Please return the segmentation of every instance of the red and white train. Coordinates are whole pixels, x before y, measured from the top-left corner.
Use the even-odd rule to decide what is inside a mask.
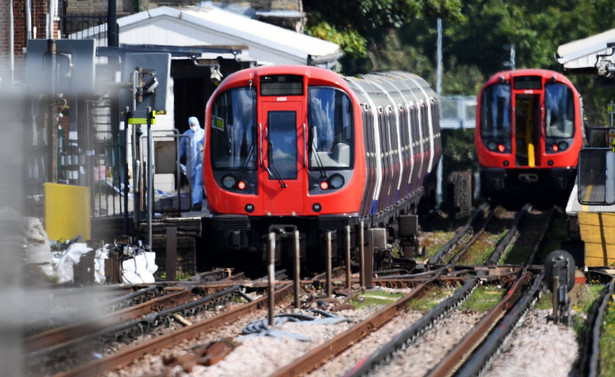
[[[496,73],[490,78],[478,94],[477,121],[475,135],[475,144],[479,165],[481,194],[485,197],[496,197],[500,194],[547,192],[554,190],[568,194],[574,183],[579,152],[583,145],[582,110],[580,95],[568,78],[554,71],[539,69],[521,69]]]
[[[249,245],[257,245],[271,227],[294,226],[301,232],[302,249],[317,246],[323,231],[337,230],[363,222],[365,227],[390,227],[400,214],[415,213],[422,197],[435,197],[435,186],[426,186],[439,161],[441,150],[437,97],[426,81],[416,75],[399,72],[371,74],[360,77],[343,77],[328,70],[307,66],[267,66],[242,70],[227,77],[210,97],[206,109],[205,142],[203,177],[213,230],[217,236],[217,245],[227,250],[248,250]]]

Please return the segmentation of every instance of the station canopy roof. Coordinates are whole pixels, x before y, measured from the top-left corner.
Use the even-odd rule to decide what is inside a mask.
[[[223,46],[236,45],[247,46],[249,57],[256,60],[259,65],[278,64],[308,64],[335,70],[342,53],[337,44],[243,16],[209,5],[181,9],[177,9],[165,6],[123,17],[118,19],[120,45],[147,45],[192,46],[214,45]],[[104,44],[105,35],[95,36]]]
[[[614,53],[615,41],[615,28],[583,39],[570,42],[559,46],[555,58],[563,66],[564,70],[573,73],[597,73],[604,76],[612,76],[615,72],[615,57]]]

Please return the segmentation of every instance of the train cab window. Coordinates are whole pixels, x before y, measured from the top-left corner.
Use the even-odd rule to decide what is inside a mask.
[[[352,169],[354,156],[354,130],[353,107],[350,97],[344,92],[336,88],[321,86],[310,86],[308,90],[309,101],[308,110],[308,119],[309,131],[308,144],[309,170],[330,169]]]
[[[511,104],[511,87],[507,84],[495,84],[484,89],[481,100],[480,126],[481,136],[484,139],[509,138],[511,131],[511,116],[510,112]]]
[[[269,179],[297,179],[297,116],[295,111],[270,111],[268,114],[268,156],[270,169],[273,174]]]
[[[256,147],[256,93],[254,88],[233,88],[217,95],[213,103],[211,117],[211,130],[209,144],[211,148],[211,163],[214,170],[224,169],[228,170],[243,169],[252,170],[256,169],[256,158],[257,154]]]
[[[575,117],[574,102],[574,96],[571,88],[561,83],[549,83],[545,85],[545,134],[547,137],[570,138],[574,136],[574,121]]]

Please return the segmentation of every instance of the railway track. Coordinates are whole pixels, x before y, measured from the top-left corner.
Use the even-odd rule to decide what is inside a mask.
[[[418,264],[414,270],[397,270],[378,273],[373,282],[380,289],[404,292],[401,298],[378,309],[352,310],[348,299],[362,295],[357,274],[351,276],[352,289],[344,288],[345,268],[334,269],[334,285],[338,294],[329,299],[321,294],[323,275],[301,281],[302,308],[296,309],[291,302],[293,283],[279,275],[276,281],[276,317],[308,317],[314,310],[324,316],[338,316],[321,310],[342,309],[340,316],[347,316],[345,324],[331,327],[325,336],[318,337],[315,325],[306,334],[317,338],[312,344],[305,344],[297,352],[284,340],[277,340],[285,351],[273,357],[270,346],[259,347],[262,367],[257,374],[277,376],[312,375],[399,375],[395,368],[414,365],[413,374],[433,376],[472,375],[485,369],[540,294],[543,268],[536,264],[555,211],[535,212],[526,206],[522,214],[505,214],[508,230],[499,234],[488,263],[472,266],[457,263],[465,253],[471,252],[471,243],[478,242],[499,212],[482,206],[448,243],[455,244],[439,263]],[[246,287],[261,292],[266,288],[266,279],[252,280],[222,272],[209,277],[201,275],[188,282],[143,286],[118,289],[107,298],[108,314],[87,323],[75,323],[31,334],[26,341],[30,375],[76,376],[81,374],[118,376],[127,365],[131,375],[202,373],[215,362],[232,375],[229,364],[245,359],[246,348],[233,349],[242,344],[241,329],[256,319],[266,318],[267,297],[263,294],[257,298],[244,295]],[[484,315],[458,308],[481,285],[501,286],[501,300]],[[452,287],[451,293],[425,312],[409,309],[409,304],[439,286]],[[591,369],[595,361],[578,361],[577,368],[582,374]],[[588,354],[595,354],[595,342],[584,346]],[[443,342],[454,343],[437,352],[434,346]],[[613,288],[609,284],[601,300],[605,303]],[[596,324],[587,326],[599,329],[601,314],[595,314]],[[93,344],[106,344],[102,351],[91,348]],[[431,360],[417,360],[417,355],[430,355]],[[522,263],[507,263],[510,258],[524,259]],[[196,317],[197,312],[210,311],[207,317]],[[123,338],[133,340],[120,346]],[[451,329],[458,330],[458,335],[452,336]],[[149,333],[148,337],[138,337],[142,333]],[[525,246],[518,248],[520,238]],[[510,257],[522,252],[522,257]],[[58,363],[60,359],[71,362]]]

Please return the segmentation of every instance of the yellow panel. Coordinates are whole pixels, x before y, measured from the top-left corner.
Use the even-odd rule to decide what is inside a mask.
[[[531,143],[529,143],[528,146],[528,166],[531,167],[535,167],[535,154],[534,145]]]
[[[589,243],[585,242],[585,249],[586,255],[585,260],[587,266],[606,266],[615,265],[615,245],[604,245],[604,247],[602,243]]]
[[[88,187],[49,183],[44,183],[45,195],[45,226],[48,237],[52,240],[68,240],[82,234],[84,241],[89,240],[91,236],[90,211],[90,196]]]
[[[585,244],[585,264],[590,267],[615,265],[615,213],[597,213],[579,212],[578,215],[581,238]]]
[[[615,244],[615,228],[609,228],[591,225],[581,225],[580,228],[581,239],[585,242],[589,242],[600,243],[604,242],[607,244]]]
[[[579,212],[578,214],[579,224],[583,224],[594,225],[599,226],[601,223],[603,227],[615,228],[615,213],[599,213]]]

